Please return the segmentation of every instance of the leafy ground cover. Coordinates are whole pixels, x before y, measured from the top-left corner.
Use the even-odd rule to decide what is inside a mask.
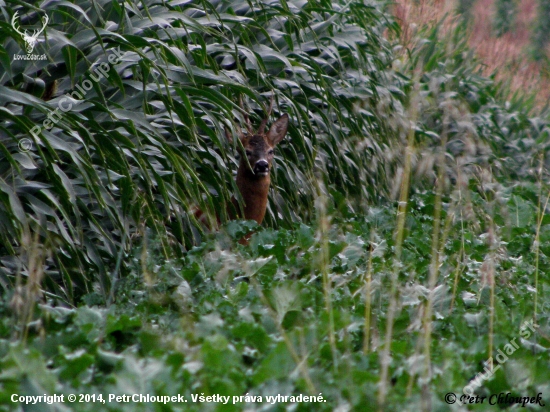
[[[495,201],[487,202],[487,192],[467,191],[460,198],[458,190],[445,201],[441,217],[445,223],[439,251],[439,282],[432,295],[427,285],[433,256],[432,233],[436,196],[429,192],[411,197],[396,292],[390,288],[395,262],[395,208],[374,208],[366,215],[351,214],[334,221],[323,220],[312,226],[301,224],[288,230],[259,229],[247,247],[236,243],[248,227],[235,221],[178,260],[159,260],[152,240],[149,251],[136,250],[133,259],[136,270],[121,282],[115,293],[117,302],[109,307],[93,305],[94,293],[83,298],[90,304],[67,310],[44,302],[37,310],[37,321],[30,324],[14,315],[5,299],[2,306],[0,353],[1,404],[10,411],[19,409],[10,401],[11,394],[102,394],[105,401],[73,404],[79,410],[298,410],[374,410],[381,385],[387,385],[386,410],[495,410],[495,406],[451,407],[444,401],[447,393],[462,395],[477,373],[484,373],[490,347],[496,354],[513,340],[518,346],[489,378],[473,389],[481,396],[510,392],[514,396],[536,396],[539,392],[547,403],[550,390],[546,332],[524,334],[526,320],[546,329],[548,322],[548,285],[550,221],[539,214],[539,188],[527,185],[503,190]],[[393,292],[399,294],[391,341],[390,381],[381,382],[381,356]],[[108,401],[108,394],[119,396],[136,393],[158,396],[183,396],[187,403],[141,403]],[[278,394],[287,396],[322,395],[322,403],[267,401]],[[193,402],[193,395],[216,395],[232,397],[228,404]],[[428,348],[425,352],[426,309],[431,303],[434,311]],[[15,331],[25,338],[16,342],[11,339]],[[56,410],[43,404],[36,410]],[[248,396],[234,403],[233,395]],[[540,248],[532,243],[538,233]],[[541,405],[532,405],[534,410],[546,410]]]

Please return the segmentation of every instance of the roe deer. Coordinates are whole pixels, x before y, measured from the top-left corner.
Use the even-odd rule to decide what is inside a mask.
[[[262,223],[266,212],[268,195],[270,184],[270,171],[275,147],[285,136],[287,132],[289,119],[287,113],[275,121],[266,134],[265,129],[269,115],[262,121],[260,127],[256,133],[252,132],[248,118],[245,118],[249,132],[246,134],[238,133],[242,145],[240,162],[236,178],[236,182],[244,203],[244,216],[242,216],[237,200],[233,197],[232,202],[239,215],[230,217],[243,218],[247,220],[255,220],[258,224]],[[231,134],[227,133],[228,139],[232,142]]]
[[[247,220],[255,220],[259,225],[263,221],[267,207],[268,194],[270,185],[270,171],[276,145],[286,136],[289,120],[287,113],[277,119],[266,134],[265,130],[273,105],[273,94],[269,109],[257,132],[253,131],[248,115],[244,115],[248,132],[244,135],[240,130],[237,132],[242,148],[240,148],[241,156],[236,179],[237,186],[243,200],[243,212],[235,196],[231,200],[233,207],[227,207],[229,219],[243,218]],[[220,217],[216,216],[215,223],[206,216],[200,209],[195,208],[194,215],[196,219],[209,229],[221,225]],[[251,233],[241,239],[239,243],[247,244]],[[233,143],[232,136],[226,128],[226,135],[229,142]],[[246,113],[241,100],[240,107]]]

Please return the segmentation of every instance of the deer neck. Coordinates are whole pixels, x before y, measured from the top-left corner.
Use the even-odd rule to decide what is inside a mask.
[[[248,165],[241,162],[237,174],[236,182],[244,202],[244,218],[247,220],[254,220],[260,225],[266,213],[268,193],[270,184],[270,176],[256,176],[248,167]]]

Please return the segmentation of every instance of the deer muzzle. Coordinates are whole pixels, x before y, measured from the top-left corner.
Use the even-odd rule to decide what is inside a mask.
[[[253,170],[254,174],[260,176],[265,176],[269,174],[269,164],[265,159],[261,159],[255,163]]]

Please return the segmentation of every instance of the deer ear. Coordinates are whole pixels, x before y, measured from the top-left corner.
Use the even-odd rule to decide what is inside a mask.
[[[279,118],[271,127],[267,134],[267,138],[272,145],[274,146],[283,140],[287,132],[288,126],[289,121],[288,114],[285,114]]]

